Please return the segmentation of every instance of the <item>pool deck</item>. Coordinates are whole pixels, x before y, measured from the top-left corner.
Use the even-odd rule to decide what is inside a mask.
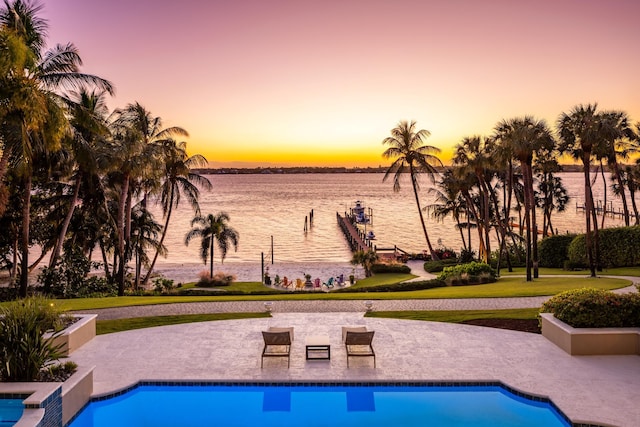
[[[640,356],[570,356],[540,335],[506,330],[455,324],[364,317],[362,312],[278,313],[269,318],[195,323],[151,328],[98,336],[73,353],[71,359],[81,366],[94,366],[94,396],[107,394],[131,385],[140,380],[213,380],[293,381],[499,381],[524,392],[549,397],[575,423],[590,423],[623,427],[640,427]],[[347,369],[345,349],[341,342],[341,326],[362,325],[376,332],[373,343],[377,358],[377,369],[369,358],[353,358]],[[289,370],[285,359],[266,359],[261,370],[260,359],[263,344],[261,332],[270,326],[294,326],[295,333]],[[331,361],[305,361],[305,336],[326,334],[331,338]]]

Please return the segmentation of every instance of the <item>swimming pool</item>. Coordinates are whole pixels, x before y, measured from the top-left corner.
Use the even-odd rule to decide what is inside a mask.
[[[18,399],[12,398],[4,398],[0,396],[0,427],[6,427],[13,426],[21,417],[24,409],[23,402],[22,398]]]
[[[396,425],[405,427],[424,426],[525,427],[532,426],[565,427],[571,425],[554,405],[546,399],[528,398],[514,393],[499,383],[463,384],[403,383],[313,384],[309,383],[289,384],[272,383],[226,384],[160,385],[151,383],[142,383],[116,396],[90,402],[71,423],[68,427],[139,426],[163,427],[168,426],[195,427],[215,425],[245,427],[265,426],[354,427],[364,426],[369,427]]]

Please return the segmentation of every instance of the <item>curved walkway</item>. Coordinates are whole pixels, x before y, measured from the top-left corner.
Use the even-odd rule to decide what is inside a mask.
[[[414,299],[376,300],[374,295],[370,295],[374,311],[404,311],[423,310],[427,311],[444,310],[482,310],[539,308],[550,296],[501,298],[429,299]],[[258,312],[265,311],[265,301],[233,301],[217,302],[178,303],[85,310],[77,312],[97,314],[99,320],[106,320],[137,317],[235,312]],[[364,299],[359,300],[305,300],[301,301],[283,300],[272,301],[272,311],[276,313],[294,313],[361,312],[365,310]],[[633,292],[637,290],[633,285],[613,291],[617,292]],[[615,276],[635,282],[639,278],[627,276]]]

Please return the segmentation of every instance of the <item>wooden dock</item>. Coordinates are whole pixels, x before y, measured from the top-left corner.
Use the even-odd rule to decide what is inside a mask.
[[[348,242],[350,247],[353,252],[360,251],[366,251],[372,249],[370,241],[366,240],[364,235],[352,222],[349,216],[345,214],[343,217],[340,213],[337,213],[337,220],[340,227]]]
[[[612,217],[624,217],[624,213],[622,208],[614,209],[613,202],[609,202],[609,206],[605,207],[602,201],[599,200],[595,202],[595,209],[597,214],[602,215],[608,215]],[[576,201],[576,211],[582,211],[586,210],[585,204],[579,205]]]

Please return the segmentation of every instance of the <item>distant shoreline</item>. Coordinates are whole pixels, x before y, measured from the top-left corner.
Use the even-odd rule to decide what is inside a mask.
[[[270,166],[268,167],[256,167],[252,168],[242,167],[199,168],[192,171],[202,174],[327,174],[358,173],[385,173],[388,167],[307,167],[303,166],[287,167],[276,167]],[[582,165],[562,165],[562,169],[561,173],[575,173],[582,172]],[[445,167],[437,167],[438,172],[444,171]],[[594,165],[592,168],[592,172],[596,171],[599,167]]]

